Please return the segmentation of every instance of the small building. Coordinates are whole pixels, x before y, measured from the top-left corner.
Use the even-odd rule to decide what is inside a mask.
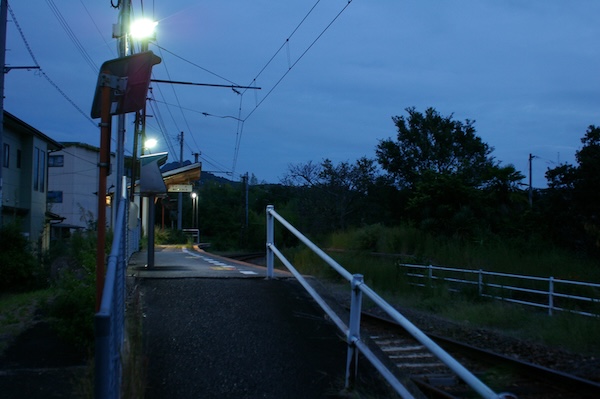
[[[48,176],[47,167],[50,154],[61,149],[61,145],[37,129],[21,120],[8,112],[4,111],[2,172],[2,224],[16,223],[20,227],[23,234],[28,237],[34,249],[42,251],[49,247],[50,233],[50,223],[58,220],[60,216],[48,211],[47,206]]]
[[[49,181],[48,201],[50,210],[65,219],[60,223],[53,225],[53,238],[59,238],[68,236],[69,232],[74,229],[95,228],[98,210],[98,200],[99,148],[91,145],[79,142],[61,142],[62,149],[51,154],[48,159]],[[116,187],[115,174],[111,173],[107,179],[107,192],[101,194],[106,200],[108,225],[112,226],[112,208],[111,203]],[[115,166],[115,156],[111,153],[111,166]]]

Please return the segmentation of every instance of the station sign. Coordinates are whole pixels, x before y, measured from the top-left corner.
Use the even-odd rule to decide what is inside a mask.
[[[190,184],[170,184],[172,185],[168,185],[168,192],[192,192],[192,185]]]

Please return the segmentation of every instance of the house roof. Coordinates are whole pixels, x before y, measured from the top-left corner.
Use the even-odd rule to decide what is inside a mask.
[[[99,152],[100,148],[86,143],[80,142],[61,142],[61,143],[65,148],[70,147],[78,147],[86,149],[91,151],[98,152]]]
[[[18,118],[12,114],[4,110],[4,123],[10,126],[12,124],[13,128],[23,130],[35,136],[48,143],[48,148],[54,151],[62,149],[63,147],[60,143],[52,139],[37,129]]]
[[[189,165],[185,166],[162,173],[163,179],[166,185],[174,184],[188,184],[193,181],[196,181],[200,179],[202,163],[194,163]]]

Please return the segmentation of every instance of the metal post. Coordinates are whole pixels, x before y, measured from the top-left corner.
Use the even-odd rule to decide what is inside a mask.
[[[268,205],[266,209],[267,225],[267,234],[266,251],[267,273],[267,278],[269,279],[273,278],[274,260],[274,254],[271,246],[274,245],[274,218],[270,211],[274,211],[274,205]]]
[[[548,311],[549,317],[553,315],[554,300],[553,302],[554,286],[554,279],[551,275],[551,277],[549,277],[549,298]]]
[[[148,218],[147,235],[148,239],[147,258],[147,267],[150,268],[154,267],[154,236],[155,214],[155,205],[154,201],[156,195],[152,194],[148,196]]]
[[[95,344],[95,352],[94,359],[95,365],[94,398],[106,398],[110,397],[110,355],[110,316],[104,315],[96,314],[94,320]]]
[[[245,187],[245,224],[246,232],[249,226],[249,176],[247,171],[244,177]]]
[[[479,296],[482,296],[483,288],[483,274],[482,269],[479,269],[478,276],[478,286]]]
[[[125,174],[124,162],[126,114],[119,114],[117,117],[117,129],[116,154],[116,166],[115,191],[118,195],[115,195],[115,209],[119,209],[120,204],[124,201],[121,196],[123,185],[122,178]],[[119,57],[123,57],[127,56],[129,52],[128,43],[128,36],[130,21],[131,0],[123,0],[119,14],[120,33],[121,34],[117,42],[118,53]],[[110,221],[113,227],[113,231],[116,230],[115,219]],[[113,217],[116,218],[116,211]]]
[[[181,231],[182,230],[182,226],[183,200],[183,193],[179,191],[178,196],[178,201],[177,224],[177,229]],[[184,132],[182,131],[180,135],[180,151],[179,166],[182,167],[183,165],[183,154],[184,136]]]
[[[106,228],[106,183],[108,172],[110,165],[110,141],[111,131],[110,98],[111,90],[110,83],[110,76],[104,72],[101,90],[101,136],[100,143],[98,189],[97,195],[98,199],[97,218],[97,228],[96,285],[96,312],[99,310],[101,302],[105,275],[105,250]]]
[[[360,288],[364,281],[363,275],[359,274],[353,274],[351,284],[352,289],[351,296],[350,313],[349,328],[347,340],[348,345],[346,371],[345,388],[348,389],[353,389],[356,379],[358,370],[358,351],[355,343],[360,340],[360,322],[362,299],[362,292]]]
[[[428,274],[429,286],[432,287],[433,285],[433,269],[432,265],[429,265],[428,268]]]
[[[530,208],[532,207],[532,198],[533,194],[532,185],[532,159],[534,158],[530,152],[528,162],[529,160],[529,179],[528,196],[528,200]]]

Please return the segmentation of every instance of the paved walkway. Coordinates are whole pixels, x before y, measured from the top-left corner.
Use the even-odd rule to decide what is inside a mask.
[[[147,253],[138,253],[131,260],[128,275],[138,277],[145,314],[144,333],[148,359],[147,398],[278,398],[335,398],[343,387],[347,346],[338,331],[296,281],[283,272],[276,272],[280,279],[266,280],[266,268],[229,260],[206,254],[171,247],[157,249],[155,253],[155,267],[152,271],[144,267]]]

